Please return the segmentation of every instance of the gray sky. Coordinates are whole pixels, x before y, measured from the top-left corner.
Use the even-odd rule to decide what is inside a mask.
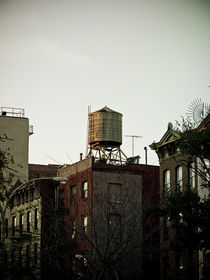
[[[27,116],[34,127],[34,135],[30,136],[30,148],[29,155],[30,163],[57,163],[49,158],[50,156],[60,163],[70,163],[69,156],[73,162],[79,160],[79,152],[86,152],[86,140],[88,104],[94,112],[106,105],[123,114],[123,134],[142,135],[144,138],[135,140],[135,154],[139,154],[142,158],[141,162],[144,163],[144,147],[160,139],[165,132],[169,121],[174,122],[187,112],[190,103],[198,97],[210,104],[210,23],[210,1],[198,0],[86,0],[0,0],[0,88],[1,106],[24,108]],[[122,149],[130,157],[132,152],[131,138],[124,137]],[[159,164],[154,151],[148,151],[148,160],[150,164]]]

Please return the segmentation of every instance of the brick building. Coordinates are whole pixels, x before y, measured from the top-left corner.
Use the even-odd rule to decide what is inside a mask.
[[[184,191],[190,188],[194,192],[198,193],[201,198],[208,194],[207,189],[202,187],[203,181],[199,174],[199,170],[202,170],[202,165],[199,158],[181,154],[177,142],[181,136],[179,132],[174,130],[170,122],[167,130],[161,139],[158,143],[153,143],[150,147],[155,150],[159,158],[160,166],[160,195],[162,195],[168,191],[176,192],[177,190]],[[161,253],[160,260],[161,280],[169,279],[173,280],[178,279],[188,279],[187,267],[189,266],[188,259],[189,257],[186,249],[184,249],[177,252],[171,248],[171,239],[173,236],[174,231],[171,227],[169,220],[165,217],[160,220],[161,225],[160,240]],[[203,270],[205,270],[205,259],[209,260],[209,252],[204,252],[200,251],[195,253],[193,257],[194,266],[193,267],[193,279],[203,279]],[[209,119],[210,115],[208,115],[204,121],[196,128],[199,130],[203,129],[209,125]],[[209,165],[208,161],[207,165]]]
[[[71,256],[67,262],[76,273],[80,273],[84,276],[91,273],[93,278],[104,270],[103,280],[105,275],[112,279],[116,273],[119,277],[128,277],[125,279],[134,279],[147,272],[142,268],[156,263],[156,272],[154,267],[154,274],[158,280],[158,261],[157,246],[159,249],[159,239],[158,230],[154,231],[154,227],[159,228],[158,221],[150,227],[150,232],[144,230],[147,224],[142,219],[142,208],[150,203],[158,200],[159,196],[159,167],[139,164],[117,165],[106,164],[98,162],[91,156],[72,165],[59,169],[58,174],[60,176],[68,178],[67,184],[59,186],[59,206],[63,211],[63,219],[66,225],[67,230],[67,239],[75,244],[74,251],[66,255]]]
[[[37,165],[33,164],[29,166],[29,182],[17,190],[10,204],[9,215],[7,215],[6,224],[7,222],[6,231],[6,264],[5,271],[8,279],[12,279],[15,274],[16,279],[27,279],[30,277],[34,277],[34,279],[39,279],[41,275],[41,269],[44,265],[42,259],[42,255],[43,248],[47,246],[44,242],[48,233],[46,226],[49,225],[47,220],[50,212],[50,208],[56,205],[58,183],[53,181],[52,179],[42,179],[49,177],[49,178],[57,176],[57,166],[45,165]]]

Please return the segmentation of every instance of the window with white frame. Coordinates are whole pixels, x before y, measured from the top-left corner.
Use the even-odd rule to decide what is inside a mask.
[[[183,189],[183,183],[182,170],[182,166],[178,166],[176,169],[176,186],[177,190],[182,191]]]
[[[192,162],[189,164],[189,184],[190,188],[195,188],[195,164],[196,163]]]
[[[208,184],[210,180],[209,167],[210,169],[210,161],[207,159],[203,159],[202,164],[201,162],[200,175],[199,173],[201,180],[201,186],[208,186]]]
[[[83,215],[82,218],[82,234],[83,236],[87,235],[88,229],[88,219],[87,215]]]
[[[82,183],[82,188],[81,195],[82,199],[86,199],[88,196],[88,183],[89,182],[85,181],[83,182]]]
[[[76,219],[74,218],[72,218],[70,222],[70,235],[71,239],[75,239],[76,235]]]
[[[164,183],[163,187],[163,191],[165,192],[169,192],[170,190],[170,169],[169,171],[168,169],[164,171],[163,176],[163,185]]]

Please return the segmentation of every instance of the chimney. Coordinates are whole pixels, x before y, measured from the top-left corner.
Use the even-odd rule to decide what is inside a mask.
[[[80,153],[80,162],[83,158],[83,153]]]

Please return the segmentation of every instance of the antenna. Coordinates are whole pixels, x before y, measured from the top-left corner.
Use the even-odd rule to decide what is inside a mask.
[[[203,102],[202,102],[201,98],[199,98],[195,100],[190,104],[188,111],[189,112],[188,114],[194,121],[198,126],[204,118],[208,115],[208,111],[210,107],[209,105]]]
[[[50,156],[46,154],[44,154],[44,155],[54,161],[60,165],[61,165],[61,163],[57,161],[57,160]]]
[[[69,154],[68,153],[67,151],[66,153],[67,155],[72,164],[73,164],[73,161],[71,159]]]
[[[132,135],[125,135],[125,137],[132,137],[132,157],[134,157],[134,138],[142,138],[142,136]]]

